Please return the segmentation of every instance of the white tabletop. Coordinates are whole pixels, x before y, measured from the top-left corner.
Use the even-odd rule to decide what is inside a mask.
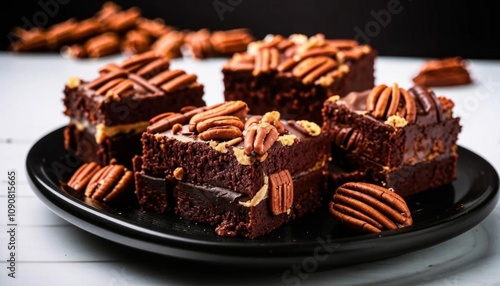
[[[74,75],[87,79],[96,77],[98,67],[109,61],[119,61],[119,56],[95,61],[76,61],[63,58],[57,55],[15,55],[3,52],[0,57],[0,285],[114,285],[145,285],[224,284],[287,285],[282,279],[283,271],[269,271],[262,273],[253,269],[236,269],[216,268],[149,254],[110,242],[83,231],[55,215],[35,196],[27,182],[25,161],[28,150],[40,138],[49,132],[66,124],[69,119],[63,116],[62,93],[66,80]],[[303,276],[300,285],[363,285],[368,284],[391,285],[413,284],[432,285],[500,285],[500,205],[493,213],[477,226],[463,234],[438,245],[395,258],[338,269],[316,272]],[[500,171],[500,121],[494,117],[500,110],[500,61],[470,60],[470,71],[476,83],[467,86],[435,89],[437,95],[445,95],[453,99],[456,104],[455,113],[462,117],[463,130],[459,137],[459,144],[486,158],[496,169]],[[205,99],[209,105],[222,100],[222,76],[220,71],[223,60],[194,61],[190,60],[175,60],[172,65],[196,74],[205,86]],[[412,78],[422,65],[425,59],[379,57],[376,64],[376,84],[397,82],[404,87],[410,87]],[[8,226],[8,179],[7,172],[15,169],[17,182],[16,278],[9,277]]]

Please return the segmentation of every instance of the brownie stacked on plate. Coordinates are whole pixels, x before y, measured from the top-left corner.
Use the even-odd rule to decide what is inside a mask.
[[[194,222],[206,223],[216,227],[216,234],[223,236],[241,235],[252,238],[268,233],[290,220],[304,215],[318,208],[322,203],[324,195],[324,180],[323,169],[330,155],[329,133],[321,132],[320,126],[308,121],[282,121],[278,112],[271,112],[258,116],[247,117],[247,105],[241,101],[231,101],[207,108],[194,109],[183,114],[167,114],[153,123],[142,136],[143,155],[134,160],[137,194],[141,207],[148,211],[163,212],[174,208],[177,214]]]
[[[203,95],[203,85],[197,82],[196,75],[187,73],[181,70],[169,70],[169,60],[152,52],[147,52],[125,60],[120,64],[109,64],[100,69],[100,76],[89,82],[76,77],[69,78],[64,91],[65,96],[63,101],[65,106],[64,114],[70,117],[70,122],[64,132],[65,148],[74,152],[85,161],[95,161],[102,165],[106,165],[112,161],[129,166],[133,155],[140,154],[141,148],[140,138],[142,133],[148,127],[150,118],[167,111],[177,112],[186,106],[204,106]]]
[[[252,113],[259,114],[274,110],[279,111],[284,118],[309,120],[321,124],[322,120],[321,111],[323,102],[328,98],[335,95],[343,96],[352,91],[362,91],[374,87],[374,61],[377,53],[368,45],[358,45],[354,40],[333,40],[325,39],[323,35],[319,34],[308,38],[302,35],[295,35],[285,38],[279,35],[266,37],[263,41],[254,42],[250,44],[246,53],[235,54],[226,64],[223,69],[225,90],[224,92],[225,100],[243,100],[248,104]]]
[[[443,96],[437,97],[432,90],[419,86],[414,86],[407,91],[395,83],[391,86],[381,85],[364,92],[353,92],[341,99],[333,97],[325,102],[323,112],[325,122],[323,129],[331,133],[334,138],[332,157],[336,166],[331,172],[333,188],[347,181],[368,181],[393,189],[398,193],[405,196],[450,183],[455,179],[457,158],[457,138],[460,131],[459,118],[454,117],[452,113],[454,104],[451,100]]]

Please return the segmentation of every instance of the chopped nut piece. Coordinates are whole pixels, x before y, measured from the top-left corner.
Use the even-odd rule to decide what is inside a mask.
[[[173,172],[173,174],[174,178],[180,181],[183,180],[184,176],[184,169],[181,167],[177,167]]]

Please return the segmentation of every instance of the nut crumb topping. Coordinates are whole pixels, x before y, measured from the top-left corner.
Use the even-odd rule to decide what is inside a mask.
[[[292,146],[295,142],[299,140],[298,137],[293,134],[286,134],[278,137],[277,141],[278,141],[284,146]]]
[[[405,127],[408,123],[405,118],[403,118],[397,115],[391,115],[384,123],[391,126],[392,126],[396,128],[401,128]]]
[[[336,103],[339,99],[340,101],[340,97],[339,95],[335,95],[330,97],[327,99],[327,100],[333,103]]]
[[[78,77],[74,76],[73,76],[69,78],[66,84],[67,87],[72,89],[80,87],[81,81]]]
[[[305,120],[300,120],[296,122],[296,123],[304,128],[310,136],[316,136],[320,135],[321,131],[321,130],[320,126],[313,122]]]
[[[174,178],[180,181],[183,180],[184,176],[184,169],[181,167],[177,167],[173,172],[173,174]]]

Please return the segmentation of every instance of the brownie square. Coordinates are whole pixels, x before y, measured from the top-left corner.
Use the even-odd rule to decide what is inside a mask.
[[[337,168],[332,168],[331,176],[333,188],[348,180],[363,180],[377,183],[386,187],[391,187],[403,196],[437,187],[451,182],[455,179],[457,155],[456,144],[461,127],[459,123],[460,119],[453,116],[452,111],[454,105],[452,101],[444,97],[436,97],[432,90],[417,85],[406,91],[395,84],[391,87],[381,85],[364,92],[352,92],[343,98],[333,97],[325,102],[323,111],[324,121],[323,129],[333,135],[332,154],[333,161]]]
[[[139,201],[146,201],[139,190],[151,187],[143,181],[149,177],[161,178],[173,185],[173,188],[158,189],[156,195],[149,191],[147,196],[173,197],[173,201],[169,202],[167,207],[159,207],[142,204],[143,210],[161,212],[173,210],[179,215],[189,220],[215,226],[216,233],[223,236],[233,236],[238,235],[254,238],[270,232],[290,220],[304,215],[315,210],[320,206],[324,196],[325,182],[324,169],[330,155],[330,138],[328,133],[322,132],[319,126],[309,121],[285,121],[279,119],[279,113],[272,112],[259,116],[247,117],[247,105],[240,101],[233,101],[216,106],[171,117],[151,125],[142,137],[143,148],[142,163],[135,171]]]
[[[251,43],[247,52],[234,55],[226,64],[223,69],[224,79],[224,92],[225,100],[242,100],[247,102],[252,113],[259,114],[274,110],[279,111],[284,119],[302,119],[311,121],[321,124],[322,120],[321,111],[323,103],[327,98],[336,95],[343,96],[352,91],[361,91],[374,87],[374,61],[377,53],[368,45],[361,46],[351,40],[329,40],[318,34],[310,38],[300,35],[292,35],[288,39],[278,35],[266,38],[265,40]]]
[[[186,106],[204,106],[203,95],[203,85],[197,82],[197,77],[180,70],[169,70],[169,60],[152,52],[148,52],[127,59],[119,65],[111,63],[101,68],[99,77],[89,82],[73,77],[66,84],[64,92],[65,96],[63,101],[65,106],[64,114],[71,118],[65,132],[65,146],[68,150],[72,150],[85,161],[95,161],[103,165],[109,164],[113,160],[130,167],[132,157],[136,154],[140,154],[141,149],[140,138],[142,133],[149,124],[149,120],[158,114],[169,111],[176,112]]]

